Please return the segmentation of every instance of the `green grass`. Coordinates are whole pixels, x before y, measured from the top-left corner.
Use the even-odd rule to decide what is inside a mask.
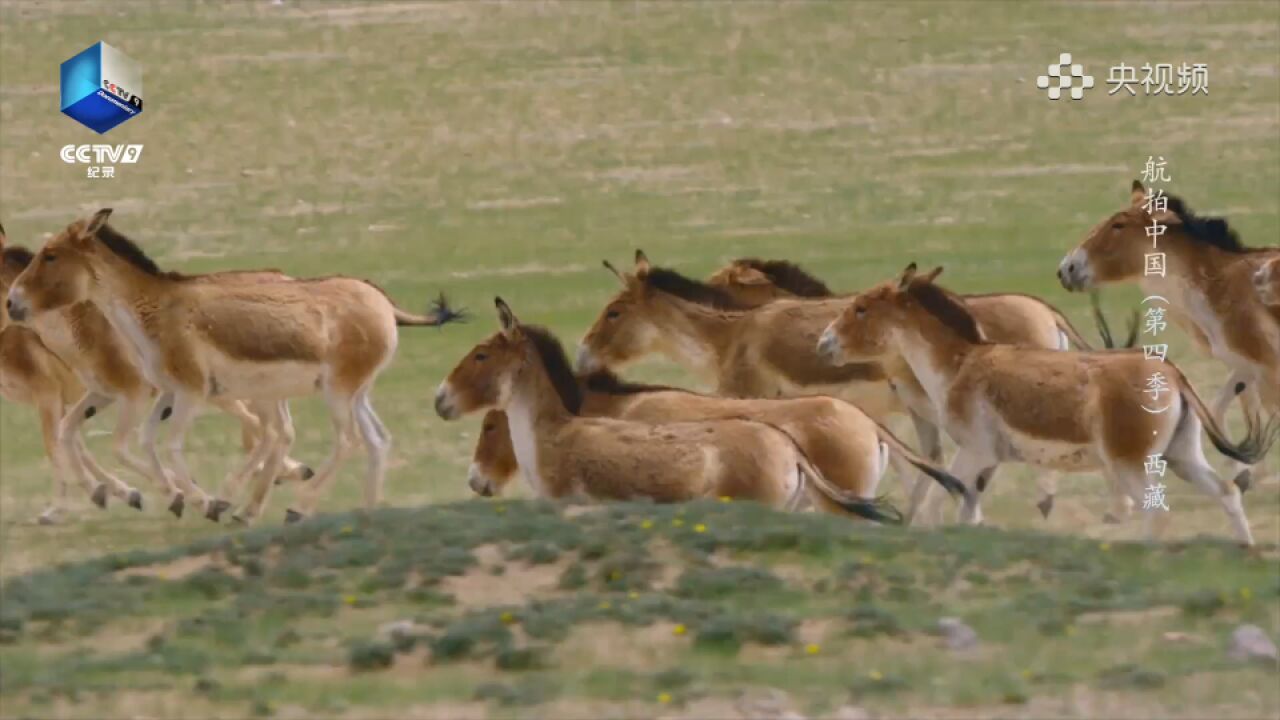
[[[929,706],[967,707],[982,713],[1081,693],[1122,698],[1149,713],[1189,706],[1247,715],[1274,711],[1279,700],[1270,669],[1227,660],[1220,647],[1233,627],[1245,621],[1273,628],[1280,594],[1271,560],[1244,557],[1228,543],[1201,542],[1164,548],[990,530],[950,529],[927,534],[855,525],[831,516],[781,515],[753,504],[702,502],[681,507],[627,504],[571,515],[549,502],[497,501],[325,516],[301,525],[242,531],[163,551],[111,555],[8,580],[0,623],[0,655],[10,712],[40,715],[56,708],[71,716],[123,711],[167,694],[200,696],[226,714],[296,705],[313,713],[449,702],[492,709],[558,702],[581,711],[581,703],[618,701],[686,705],[767,685],[785,687],[798,708],[816,712],[850,701],[898,714]],[[569,589],[545,582],[537,593],[484,581],[497,569],[552,581],[567,562],[583,568],[587,581]],[[981,647],[965,655],[946,649],[936,630],[938,617],[959,616],[979,633]],[[399,642],[378,634],[380,624],[408,619],[415,629]],[[654,573],[645,558],[659,558],[666,573]],[[1193,682],[1208,675],[1212,689]]]
[[[1127,201],[1129,183],[1150,154],[1169,160],[1173,189],[1202,211],[1227,214],[1249,244],[1275,244],[1280,223],[1280,11],[1272,4],[1089,5],[790,3],[226,4],[126,2],[46,3],[16,0],[0,5],[0,217],[12,241],[31,244],[101,206],[164,267],[190,271],[271,266],[299,275],[341,272],[376,280],[406,307],[421,308],[441,289],[474,312],[470,325],[402,333],[398,357],[376,386],[375,406],[395,438],[386,496],[399,509],[460,500],[477,422],[443,423],[430,409],[433,389],[462,354],[494,329],[489,303],[500,293],[522,319],[548,325],[574,343],[617,285],[599,260],[626,263],[638,246],[656,262],[699,276],[740,255],[787,257],[812,268],[834,288],[853,289],[881,280],[911,260],[946,265],[945,281],[960,291],[1028,291],[1061,306],[1082,329],[1089,326],[1084,299],[1061,291],[1052,276],[1058,261],[1093,225]],[[1102,690],[1093,713],[1156,707],[1278,712],[1267,677],[1197,664],[1219,650],[1155,648],[1165,619],[1141,623],[1144,640],[1130,644],[1128,632],[1079,627],[1075,636],[1018,633],[1021,627],[1066,628],[1061,599],[1030,578],[1001,610],[1005,580],[990,580],[1029,544],[1055,556],[1113,541],[1112,555],[1146,569],[1136,577],[1110,568],[1087,582],[1116,583],[1107,596],[1148,604],[1161,587],[1190,595],[1254,583],[1260,624],[1275,636],[1274,569],[1218,548],[1229,529],[1220,508],[1179,482],[1170,487],[1171,538],[1214,537],[1178,553],[1124,545],[1139,529],[1100,523],[1108,503],[1097,475],[1069,476],[1048,523],[1035,513],[1033,472],[1011,465],[995,480],[984,506],[993,530],[885,533],[883,543],[917,549],[900,582],[877,573],[860,588],[854,553],[759,549],[749,561],[785,581],[759,596],[719,598],[752,628],[787,610],[839,617],[870,602],[917,636],[933,618],[915,592],[974,572],[961,614],[1000,646],[998,657],[958,665],[882,634],[834,641],[854,662],[765,654],[756,662],[699,652],[669,662],[694,672],[693,689],[670,691],[695,714],[716,714],[696,696],[735,683],[788,685],[819,709],[833,683],[889,707],[990,703],[999,696],[1048,693],[1017,671],[1045,672],[1053,695],[1111,665],[1153,663],[1167,678],[1159,691]],[[0,557],[7,609],[18,575],[103,554],[226,541],[228,529],[164,515],[152,487],[147,512],[80,510],[73,523],[49,529],[32,524],[51,489],[32,410],[0,405]],[[195,700],[147,705],[150,713],[199,715],[234,701],[238,714],[298,702],[333,713],[368,704],[472,703],[473,689],[448,673],[330,678],[253,685],[205,669],[221,683]],[[146,112],[101,138],[57,113],[57,64],[101,39],[144,64]],[[493,704],[541,700],[553,708],[582,696],[615,703],[654,695],[657,665],[573,676],[551,697],[494,673]],[[1107,97],[1106,68],[1120,62],[1209,62],[1210,97]],[[217,485],[239,456],[238,434],[226,417],[202,417],[187,445],[191,465],[205,485]],[[111,180],[91,180],[57,158],[63,144],[144,142],[143,159]],[[1034,87],[1034,78],[1060,52],[1071,51],[1100,84],[1083,103],[1048,102]],[[295,401],[296,457],[318,463],[332,437],[319,400]],[[1250,492],[1245,501],[1258,541],[1272,549],[1280,538],[1280,490],[1273,481]],[[299,622],[321,637],[335,629],[316,615],[347,570],[291,591]],[[228,599],[179,582],[163,590],[164,624]],[[41,640],[25,631],[3,661],[5,687],[45,665]],[[1207,395],[1226,375],[1176,335],[1172,354]],[[362,460],[351,460],[321,507],[334,513],[359,506]],[[185,698],[196,678],[164,667],[123,674],[131,685],[155,681]],[[958,541],[992,564],[986,570],[936,565]],[[213,651],[193,645],[213,668],[234,668],[253,643]],[[635,370],[640,379],[694,384],[677,369],[655,361]],[[879,670],[895,691],[864,687],[865,657],[885,658]],[[601,594],[598,563],[585,563],[567,582]],[[797,588],[779,562],[848,593]],[[282,633],[292,618],[261,618],[246,643]],[[616,557],[623,582],[643,581],[644,558]],[[1106,294],[1115,317],[1136,305],[1136,291],[1121,288]],[[276,492],[266,522],[278,523],[292,490]],[[300,582],[316,559],[307,556],[279,582]],[[1220,634],[1229,607],[1194,627]],[[366,617],[356,636],[377,625],[376,609],[336,611]],[[30,688],[22,706],[46,714],[65,699],[38,706]],[[94,665],[83,672],[118,680],[122,672]],[[87,426],[103,433],[115,418],[110,411]],[[346,649],[327,648],[324,663],[340,662]],[[163,663],[197,662],[177,649]],[[1083,711],[1034,706],[1043,715]],[[105,437],[89,442],[106,459]]]

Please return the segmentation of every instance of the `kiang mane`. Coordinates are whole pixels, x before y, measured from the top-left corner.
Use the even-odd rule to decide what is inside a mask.
[[[668,386],[637,383],[625,381],[612,372],[606,369],[594,371],[582,378],[582,383],[588,391],[608,395],[632,395],[652,392],[669,391],[678,389]]]
[[[799,266],[791,262],[782,260],[765,260],[757,258],[741,258],[733,262],[738,265],[754,269],[766,275],[774,285],[796,296],[814,298],[833,297],[834,293],[820,280]]]
[[[532,342],[540,358],[542,366],[566,409],[573,414],[578,414],[582,404],[582,392],[569,360],[560,342],[549,330],[540,326],[522,325],[521,329]]]
[[[1178,218],[1187,234],[1194,240],[1230,253],[1245,253],[1257,251],[1261,249],[1244,246],[1235,230],[1231,228],[1226,218],[1214,217],[1202,217],[1195,215],[1188,205],[1179,196],[1168,196],[1168,207]]]
[[[133,241],[106,224],[97,231],[96,238],[114,254],[148,275],[173,279],[182,279],[186,277],[178,273],[161,271],[157,264],[146,255]]]
[[[916,281],[911,283],[908,289],[909,295],[919,303],[922,307],[945,325],[958,333],[968,342],[977,344],[986,342],[974,317],[959,299],[944,289],[931,282]]]
[[[733,296],[724,290],[684,276],[673,270],[662,268],[653,268],[646,275],[644,281],[647,286],[675,296],[692,303],[720,310],[743,310],[749,308],[735,300]]]

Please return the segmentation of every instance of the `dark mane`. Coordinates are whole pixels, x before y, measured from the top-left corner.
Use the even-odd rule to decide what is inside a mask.
[[[140,270],[152,276],[164,276],[176,278],[182,277],[175,273],[164,273],[159,268],[135,243],[117,231],[108,224],[105,224],[97,231],[96,238],[116,255]]]
[[[684,391],[673,387],[630,382],[623,380],[609,370],[596,370],[581,379],[582,385],[589,391],[609,395],[631,395],[651,392],[670,391]]]
[[[0,263],[15,270],[20,271],[26,268],[34,258],[34,254],[26,248],[21,246],[6,246],[0,254]]]
[[[1243,245],[1236,231],[1230,227],[1226,219],[1217,217],[1202,217],[1195,215],[1188,205],[1178,196],[1168,196],[1168,209],[1177,216],[1188,236],[1197,241],[1230,253],[1245,253],[1257,250]]]
[[[578,414],[582,404],[582,392],[567,356],[560,342],[549,330],[540,326],[522,325],[521,329],[532,341],[547,375],[566,409],[573,414]]]
[[[907,292],[927,311],[970,343],[979,344],[986,342],[974,317],[959,298],[931,282],[915,281],[910,284]]]
[[[721,310],[741,310],[749,308],[741,304],[729,293],[719,288],[686,277],[673,270],[662,268],[652,268],[643,279],[647,286],[675,296],[693,303]]]
[[[766,275],[774,285],[796,296],[814,298],[834,297],[834,293],[820,280],[796,264],[783,260],[765,260],[757,258],[741,258],[734,261],[735,264],[754,269]]]

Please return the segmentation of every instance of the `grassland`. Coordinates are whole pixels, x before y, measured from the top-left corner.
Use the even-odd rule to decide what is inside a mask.
[[[837,289],[867,286],[912,261],[943,264],[956,290],[1032,292],[1060,305],[1082,327],[1089,325],[1083,300],[1057,288],[1052,272],[1062,254],[1127,197],[1127,185],[1150,154],[1168,159],[1175,190],[1201,211],[1225,214],[1252,245],[1280,241],[1280,11],[1272,4],[1081,5],[801,3],[247,3],[5,2],[0,11],[0,216],[13,241],[34,245],[72,219],[101,206],[164,267],[193,271],[270,265],[298,275],[343,272],[375,279],[406,306],[421,306],[442,288],[477,314],[471,325],[403,334],[398,358],[375,390],[375,403],[395,439],[386,500],[398,509],[460,500],[476,423],[444,424],[432,414],[429,397],[450,366],[492,328],[489,300],[501,293],[524,319],[549,325],[572,343],[615,287],[599,260],[624,263],[639,246],[656,262],[699,275],[738,255],[784,256],[807,264]],[[730,685],[781,683],[813,712],[873,669],[904,682],[891,693],[855,692],[886,708],[989,707],[1008,679],[1015,714],[1276,715],[1275,672],[1211,666],[1228,622],[1247,618],[1277,636],[1275,546],[1280,537],[1280,487],[1266,482],[1246,498],[1263,557],[1249,559],[1203,541],[1155,552],[1124,544],[1138,528],[1100,523],[1107,501],[1096,476],[1069,476],[1051,520],[1039,520],[1030,470],[1008,467],[994,483],[985,510],[995,530],[855,534],[814,553],[743,557],[782,577],[773,561],[806,566],[759,609],[798,619],[786,643],[749,663],[679,646],[660,663],[592,677],[572,653],[534,674],[563,689],[545,704],[656,698],[653,676],[671,665],[687,672],[689,692],[672,687],[673,704],[723,696]],[[70,712],[142,701],[158,715],[249,705],[324,707],[328,693],[349,696],[344,713],[376,715],[381,704],[472,703],[478,674],[515,688],[487,659],[425,674],[401,657],[390,672],[345,677],[346,642],[369,638],[375,621],[407,613],[409,589],[389,589],[370,607],[298,611],[306,657],[325,659],[298,697],[275,696],[274,670],[235,655],[272,642],[284,621],[227,648],[177,627],[183,619],[242,602],[229,593],[203,598],[184,575],[128,583],[91,558],[107,552],[205,553],[236,541],[285,543],[310,531],[264,528],[241,536],[192,518],[175,522],[152,497],[148,512],[81,510],[74,522],[52,529],[33,525],[50,487],[31,410],[4,404],[0,409],[0,575],[6,580],[5,605],[95,597],[99,582],[116,588],[128,614],[94,625],[112,600],[21,626],[0,667],[22,713]],[[941,547],[942,557],[996,553],[1014,577],[1038,577],[1017,564],[1073,555],[1137,607],[1177,606],[1182,596],[1253,589],[1253,605],[1228,604],[1210,616],[1138,614],[1117,630],[1106,622],[1068,637],[1038,633],[1037,581],[1001,599],[964,596],[954,611],[993,639],[981,662],[954,662],[918,634],[936,618],[925,601],[872,599],[911,628],[906,641],[844,636],[857,594],[803,592],[858,556],[882,547],[925,594],[947,587],[909,547]],[[57,64],[102,39],[144,64],[146,111],[101,140],[146,145],[141,162],[100,181],[57,159],[62,145],[100,140],[57,112]],[[105,657],[144,651],[148,640],[208,659],[152,697],[130,666],[53,666],[105,680],[69,700],[37,665],[75,660],[75,637],[89,630]],[[1106,96],[1107,66],[1208,61],[1212,93],[1207,97]],[[238,454],[229,421],[210,413],[198,422],[187,452],[203,483],[217,484]],[[1085,65],[1101,86],[1080,103],[1047,102],[1034,87],[1035,77],[1063,50]],[[1170,487],[1174,538],[1228,537],[1221,510],[1180,483]],[[423,540],[491,507],[475,503],[375,516]],[[327,452],[331,431],[316,400],[295,402],[296,456],[317,461]],[[1158,687],[1095,688],[1099,671],[1128,662],[1168,680]],[[1201,388],[1214,388],[1226,375],[1176,335],[1172,354]],[[423,619],[453,624],[490,606],[528,607],[530,596],[440,605]],[[336,512],[358,506],[358,459],[340,477],[323,508]],[[744,517],[715,508],[714,529],[748,520],[785,530],[826,520]],[[835,618],[818,657],[803,656],[807,618]],[[438,562],[435,540],[416,551],[384,548],[376,563]],[[657,362],[636,369],[637,377],[692,385],[678,369]],[[1160,638],[1175,626],[1212,646],[1163,647]],[[601,527],[569,523],[543,508],[532,516],[567,534]],[[343,570],[322,590],[336,597],[364,580]],[[1114,316],[1137,304],[1133,291],[1106,294]],[[225,692],[192,697],[192,683],[208,674]],[[1067,596],[1047,600],[1055,609],[1086,590],[1066,580]],[[1132,568],[1100,552],[1100,542],[1122,549]],[[269,522],[279,521],[289,489],[275,496]],[[333,518],[350,523],[381,539],[380,523]],[[619,510],[621,526],[655,510]],[[238,579],[274,598],[271,581]],[[1020,677],[1023,668],[1055,678],[1042,683]],[[89,425],[99,433],[113,420],[109,412]],[[944,688],[921,681],[934,667]],[[485,532],[517,532],[488,521]],[[105,437],[89,441],[105,457]]]
[[[1235,624],[1273,622],[1280,594],[1271,562],[1243,560],[1230,544],[1201,542],[1158,548],[989,530],[943,530],[926,534],[855,526],[830,516],[782,516],[752,504],[704,502],[685,507],[625,505],[602,509],[562,508],[546,503],[495,501],[326,516],[304,525],[246,531],[166,551],[118,554],[9,580],[0,625],[3,682],[12,714],[97,717],[307,714],[367,716],[544,717],[771,717],[788,710],[823,716],[851,703],[888,714],[998,717],[1133,714],[1150,717],[1262,716],[1278,707],[1273,667],[1230,660],[1218,645]],[[937,630],[941,617],[963,618],[981,638],[973,647],[951,648]]]

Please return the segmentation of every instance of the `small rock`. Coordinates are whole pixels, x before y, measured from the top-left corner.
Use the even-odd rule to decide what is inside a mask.
[[[946,642],[948,647],[953,650],[966,650],[976,647],[978,643],[977,633],[969,626],[957,618],[946,617],[939,620],[938,627]]]
[[[1235,660],[1263,660],[1274,663],[1280,657],[1275,644],[1259,626],[1249,624],[1237,627],[1232,633],[1227,656]]]
[[[798,714],[790,709],[791,701],[787,693],[774,688],[763,688],[744,692],[735,700],[735,708],[744,719],[757,720],[805,720],[804,716]]]
[[[378,629],[377,633],[379,637],[398,645],[404,642],[416,639],[420,634],[418,626],[411,620],[398,620],[383,624]]]

